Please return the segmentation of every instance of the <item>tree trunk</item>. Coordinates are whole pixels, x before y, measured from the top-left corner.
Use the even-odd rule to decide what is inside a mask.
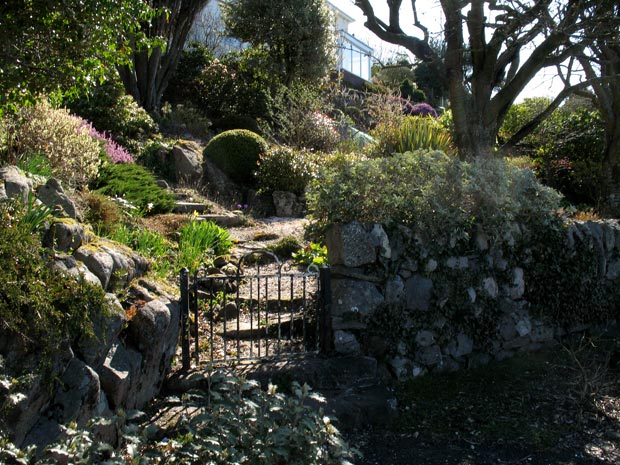
[[[464,71],[465,67],[463,51],[464,38],[463,29],[463,23],[459,8],[450,0],[443,0],[442,4],[446,15],[445,31],[446,45],[445,68],[449,92],[454,125],[454,138],[461,159],[472,160],[480,157],[487,158],[491,156],[494,149],[499,116],[490,111],[490,102],[492,89],[492,80],[488,73],[488,65],[489,55],[483,56],[474,56],[472,67],[472,86],[471,91],[466,88]],[[471,27],[468,33],[472,34]]]
[[[605,156],[602,163],[602,171],[603,175],[602,186],[602,209],[607,215],[620,218],[620,117],[616,117],[613,122],[608,122],[606,144]]]
[[[134,51],[132,66],[124,66],[119,68],[119,73],[127,92],[134,97],[139,105],[152,114],[159,111],[163,94],[176,68],[190,29],[198,12],[207,4],[209,0],[159,0],[153,6],[157,8],[167,7],[167,13],[153,19],[149,25],[145,25],[145,32],[150,39],[158,38],[166,41],[165,51],[160,47],[154,47],[148,50]]]

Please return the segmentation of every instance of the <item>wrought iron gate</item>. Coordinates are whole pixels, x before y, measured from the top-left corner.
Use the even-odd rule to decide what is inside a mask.
[[[312,266],[302,272],[291,270],[284,272],[283,266],[275,254],[268,251],[257,251],[244,255],[232,270],[229,265],[228,274],[201,269],[191,276],[187,269],[181,270],[181,340],[183,368],[189,369],[192,357],[197,367],[203,358],[213,362],[238,361],[252,359],[279,359],[296,354],[311,352],[326,353],[330,347],[330,323],[329,312],[331,304],[329,268]]]

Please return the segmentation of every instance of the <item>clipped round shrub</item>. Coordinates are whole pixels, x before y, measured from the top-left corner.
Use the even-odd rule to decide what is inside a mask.
[[[257,179],[259,187],[262,191],[268,192],[279,191],[288,191],[297,194],[303,194],[309,181],[315,177],[319,166],[319,155],[312,151],[301,149],[296,149],[285,146],[277,146],[272,148],[260,157],[257,175]]]
[[[254,177],[253,177],[260,156],[268,151],[268,143],[259,135],[251,131],[242,129],[237,129],[224,132],[216,136],[208,143],[203,152],[204,158],[210,160],[234,181],[245,184],[252,184]]]

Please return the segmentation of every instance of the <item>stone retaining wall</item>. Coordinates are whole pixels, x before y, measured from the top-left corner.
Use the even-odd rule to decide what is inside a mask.
[[[21,386],[16,401],[2,403],[8,396],[7,386],[0,386],[0,403],[8,420],[10,440],[18,446],[37,445],[39,449],[58,438],[64,425],[74,422],[82,429],[94,418],[111,419],[119,408],[126,411],[142,408],[159,393],[175,355],[180,328],[180,308],[177,300],[159,284],[143,277],[150,267],[147,260],[123,245],[96,236],[76,219],[77,209],[58,181],[52,178],[35,190],[33,181],[15,167],[0,168],[0,202],[16,197],[25,203],[33,192],[37,201],[60,210],[62,217],[48,221],[43,237],[43,245],[54,251],[52,267],[56,272],[83,279],[106,290],[110,313],[93,321],[93,334],[83,334],[76,341],[59,340],[57,349],[46,363],[46,370],[41,370],[42,355],[25,349],[16,335],[0,327],[0,375],[18,376],[31,372],[27,385]],[[92,429],[106,442],[116,443],[118,430],[114,423],[101,422]],[[114,293],[113,289],[125,289],[125,309]]]
[[[389,230],[380,224],[367,225],[355,223],[331,226],[326,237],[332,271],[332,323],[335,351],[341,354],[364,354],[374,356],[385,362],[394,376],[404,379],[431,371],[447,371],[480,365],[512,356],[515,352],[533,350],[551,342],[567,331],[584,329],[582,324],[564,330],[532,316],[531,306],[527,299],[528,284],[524,266],[531,258],[526,247],[521,247],[522,255],[515,258],[517,244],[537,239],[528,235],[526,225],[513,224],[498,249],[480,229],[470,242],[468,250],[458,250],[459,246],[446,242],[443,247],[423,245],[414,230],[401,226]],[[575,222],[566,225],[565,249],[571,254],[580,243],[595,251],[599,278],[607,284],[615,286],[620,275],[620,228],[617,221],[603,222]],[[485,324],[491,331],[483,337],[469,333],[467,321],[491,318]],[[564,290],[550,287],[549,292],[560,293]]]

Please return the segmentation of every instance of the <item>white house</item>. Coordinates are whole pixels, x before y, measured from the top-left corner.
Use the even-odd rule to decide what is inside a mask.
[[[357,39],[348,32],[349,25],[353,22],[353,18],[327,0],[326,5],[333,11],[334,21],[334,29],[337,39],[337,69],[343,72],[345,80],[355,85],[370,80],[373,49],[363,42]],[[218,56],[233,50],[242,48],[243,44],[237,39],[225,36],[220,5],[226,0],[211,0],[197,16],[188,37],[188,43],[194,41],[204,44],[212,50]]]
[[[338,56],[337,65],[339,70],[344,72],[347,80],[353,81],[357,78],[366,81],[370,81],[373,50],[370,46],[356,38],[348,32],[349,26],[355,20],[353,18],[327,0],[326,3],[333,11],[335,22],[334,26],[337,37],[337,44]]]

